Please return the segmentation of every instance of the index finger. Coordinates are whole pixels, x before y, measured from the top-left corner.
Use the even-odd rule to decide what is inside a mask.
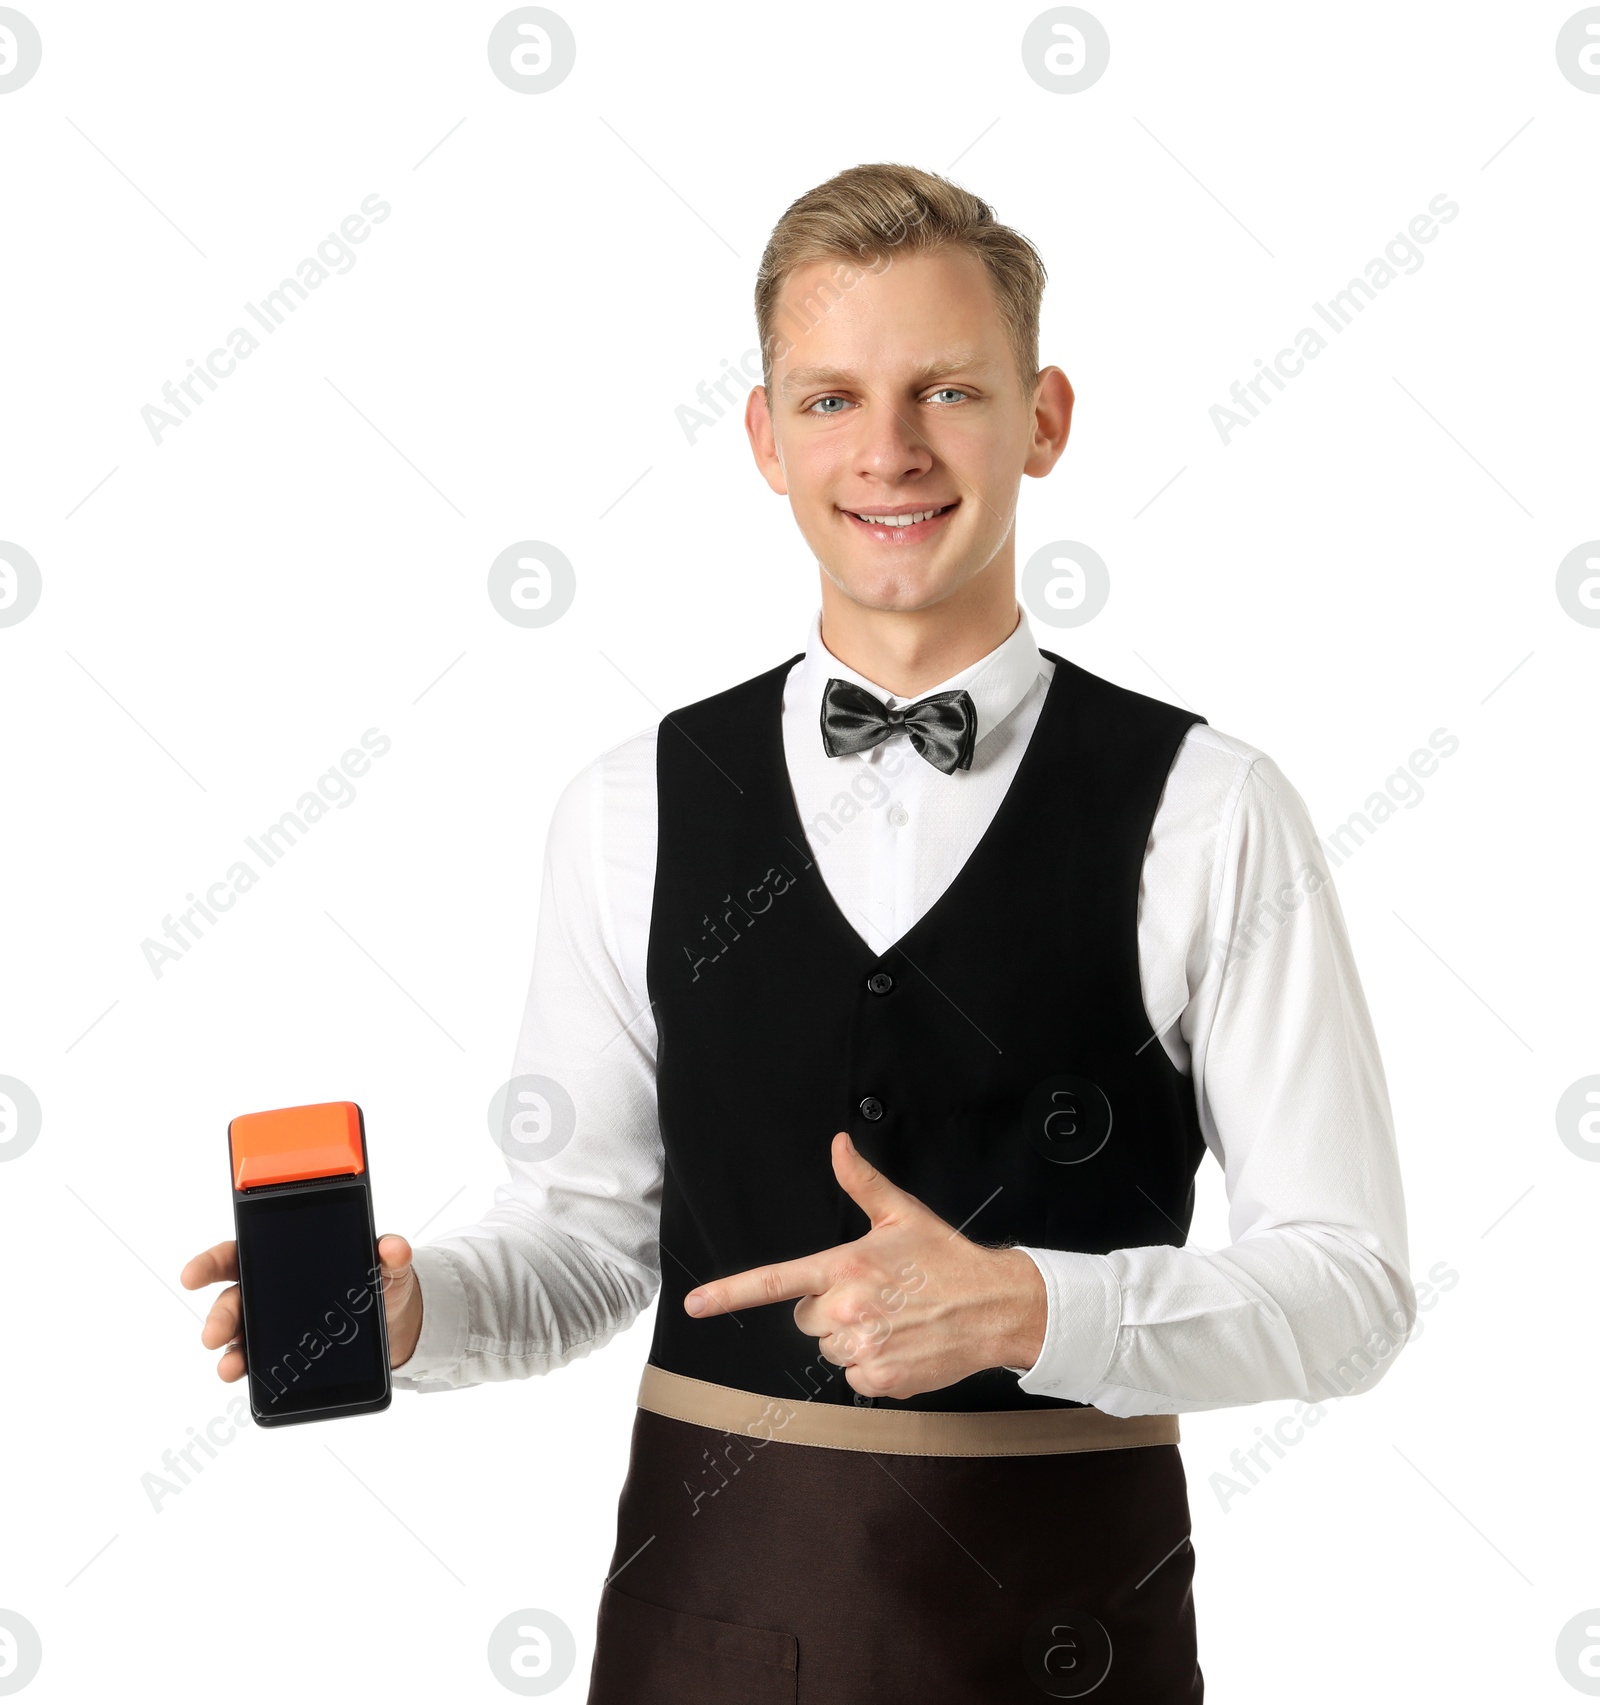
[[[685,1308],[690,1314],[708,1317],[750,1307],[825,1293],[832,1284],[828,1269],[833,1257],[840,1252],[834,1249],[791,1261],[755,1268],[698,1286],[685,1297]]]
[[[180,1282],[184,1288],[194,1290],[220,1281],[238,1281],[237,1240],[227,1240],[192,1258],[181,1271]]]

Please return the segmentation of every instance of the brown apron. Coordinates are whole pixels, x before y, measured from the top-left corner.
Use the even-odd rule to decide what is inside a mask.
[[[1098,1444],[1009,1455],[905,1454],[818,1444],[698,1423],[639,1407],[610,1571],[601,1599],[588,1705],[991,1705],[1054,1698],[1092,1698],[1096,1705],[1200,1705],[1204,1692],[1197,1656],[1186,1479],[1176,1443]],[[1103,1428],[1112,1418],[1078,1410]]]

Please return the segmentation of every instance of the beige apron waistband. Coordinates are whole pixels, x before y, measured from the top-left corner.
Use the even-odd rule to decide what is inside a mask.
[[[1179,1443],[1177,1415],[1115,1417],[1092,1407],[978,1412],[892,1410],[807,1401],[788,1401],[672,1373],[646,1362],[641,1378],[637,1406],[668,1417],[743,1435],[762,1442],[779,1441],[837,1449],[924,1456],[1001,1456],[1050,1454]]]

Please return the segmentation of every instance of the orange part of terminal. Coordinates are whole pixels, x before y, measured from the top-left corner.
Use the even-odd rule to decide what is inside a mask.
[[[238,1116],[229,1125],[234,1187],[240,1191],[265,1185],[364,1171],[360,1110],[354,1102],[332,1102],[272,1110]]]

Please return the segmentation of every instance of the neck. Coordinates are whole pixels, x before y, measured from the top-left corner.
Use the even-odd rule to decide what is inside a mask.
[[[998,558],[945,599],[919,610],[878,609],[853,600],[824,570],[821,579],[822,601],[821,638],[830,653],[850,668],[898,698],[914,698],[986,656],[1008,638],[1021,620],[1011,563]]]

